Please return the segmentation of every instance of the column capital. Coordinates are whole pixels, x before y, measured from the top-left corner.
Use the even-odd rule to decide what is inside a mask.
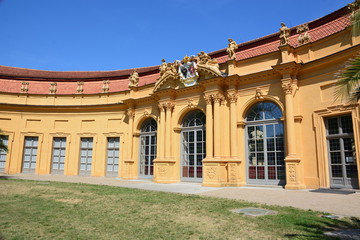
[[[171,101],[164,103],[165,105],[165,109],[168,111],[172,111],[175,106],[174,102],[172,101]]]
[[[214,94],[212,94],[212,98],[214,102],[214,103],[218,103],[222,104],[220,103],[224,102],[225,98],[223,95],[224,94],[218,93]]]
[[[293,79],[289,78],[290,79],[283,79],[282,81],[282,85],[281,85],[283,90],[285,94],[285,95],[292,94],[294,93],[294,89],[295,90],[298,88],[297,83],[297,79]]]
[[[131,118],[134,118],[135,114],[135,110],[133,109],[127,109],[127,116],[128,114],[129,118],[133,119]]]
[[[230,103],[236,103],[238,98],[238,94],[235,92],[228,92],[227,95],[228,100],[229,98]]]
[[[212,95],[205,95],[203,96],[206,103],[206,105],[211,105],[212,103]]]

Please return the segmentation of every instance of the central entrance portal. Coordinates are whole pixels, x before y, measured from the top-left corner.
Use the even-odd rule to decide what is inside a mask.
[[[206,118],[203,112],[199,110],[195,110],[187,114],[184,119],[182,125],[181,133],[182,141],[181,139],[182,144],[181,153],[182,151],[181,164],[181,175],[183,181],[189,181],[202,182],[202,161],[205,157],[206,153],[205,151],[206,147],[205,137],[205,120]]]

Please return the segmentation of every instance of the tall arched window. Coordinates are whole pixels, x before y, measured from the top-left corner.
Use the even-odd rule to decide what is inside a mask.
[[[246,116],[246,131],[247,153],[248,158],[247,161],[247,173],[248,183],[259,184],[268,184],[281,185],[285,184],[285,164],[284,160],[285,156],[284,151],[284,129],[282,121],[281,122],[282,113],[281,109],[275,104],[271,102],[260,102],[253,106],[248,112]]]
[[[204,113],[199,110],[195,110],[188,113],[184,118],[182,124],[181,132],[182,140],[182,149],[181,147],[182,154],[181,167],[182,175],[182,179],[186,181],[202,181],[202,161],[205,157],[206,153],[205,151],[206,147],[205,137],[205,122],[206,118]]]
[[[157,135],[156,130],[157,132],[157,125],[156,121],[152,118],[148,118],[150,119],[145,120],[142,125],[140,131],[140,146],[139,173],[141,177],[151,177],[153,174],[153,161],[156,157],[157,140],[156,142]]]

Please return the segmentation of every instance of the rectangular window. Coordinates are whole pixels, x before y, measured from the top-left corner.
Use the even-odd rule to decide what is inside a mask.
[[[91,173],[92,158],[93,144],[93,138],[81,138],[80,155],[80,174],[83,175],[90,175]]]
[[[31,172],[35,172],[37,156],[38,144],[38,137],[25,137],[24,150],[23,159],[23,163],[22,172],[28,173]]]
[[[64,170],[65,159],[66,145],[66,137],[54,137],[53,140],[52,162],[52,173],[57,174],[62,174]]]
[[[7,152],[6,152],[2,150],[0,150],[0,172],[3,172],[5,168],[6,164],[6,160]],[[6,136],[3,140],[3,144],[6,146],[8,146],[8,136]]]
[[[117,176],[119,164],[119,148],[120,138],[118,137],[108,137],[107,140],[108,140],[107,149],[107,175],[113,175]]]

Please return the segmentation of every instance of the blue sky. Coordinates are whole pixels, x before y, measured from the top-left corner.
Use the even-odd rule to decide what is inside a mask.
[[[227,47],[227,38],[232,38],[238,43],[255,39],[278,31],[281,22],[285,23],[289,28],[321,17],[347,5],[353,0],[259,0],[255,1],[237,0],[136,0],[129,1],[111,0],[0,0],[0,65],[46,70],[63,71],[91,71],[114,70],[160,65],[162,57],[171,62],[177,59],[181,59],[186,55],[194,55],[201,51],[211,52]]]

